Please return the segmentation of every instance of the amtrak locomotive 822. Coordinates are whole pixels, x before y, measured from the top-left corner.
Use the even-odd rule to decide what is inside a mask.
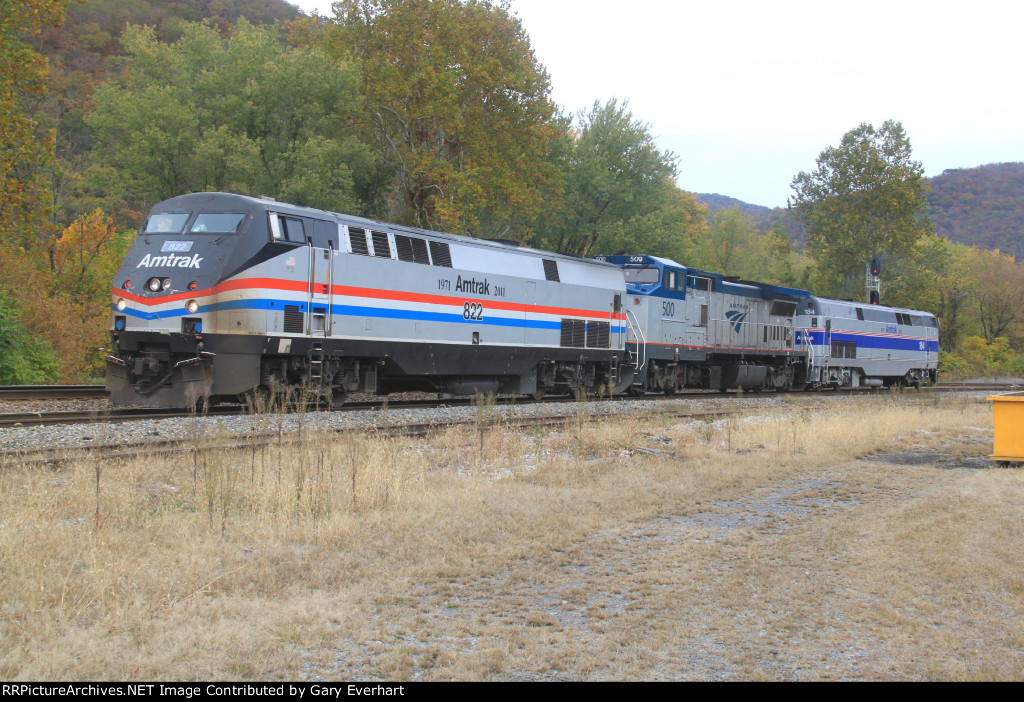
[[[257,198],[221,193],[198,193],[171,198],[152,209],[113,282],[112,351],[108,357],[107,386],[114,404],[183,407],[208,399],[229,401],[299,386],[336,403],[351,391],[379,393],[419,390],[456,394],[494,392],[540,396],[547,392],[621,390],[632,384],[632,368],[622,364],[626,336],[622,308],[625,286],[620,268],[608,263],[545,252],[505,242],[486,241],[411,228]]]

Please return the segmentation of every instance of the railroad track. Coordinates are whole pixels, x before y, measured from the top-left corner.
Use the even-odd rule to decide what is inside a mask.
[[[195,416],[233,416],[259,413],[244,405],[236,404],[223,404],[210,407],[198,413],[177,409],[159,409],[107,408],[103,410],[38,411],[7,413],[0,413],[0,428],[72,424],[103,423],[117,423],[134,420],[176,418]],[[441,407],[463,407],[477,404],[476,398],[457,398],[400,400],[384,399],[380,400],[351,402],[332,410],[317,407],[314,411],[353,411],[400,409],[429,409]],[[537,401],[517,397],[513,398],[498,398],[494,404],[533,404]],[[576,398],[548,398],[540,402],[559,403],[576,403]],[[268,408],[265,413],[275,413],[278,408]],[[664,399],[664,396],[648,396],[649,399]],[[296,411],[293,406],[288,412]]]
[[[283,431],[279,428],[222,435],[201,430],[197,438],[154,438],[129,442],[84,444],[74,448],[32,449],[0,451],[0,465],[59,464],[86,457],[94,460],[193,452],[200,450],[226,451],[251,446],[265,446],[273,443],[288,444],[302,440],[303,429]],[[476,418],[434,420],[424,423],[400,421],[388,418],[387,409],[430,408],[477,405],[476,398],[439,400],[400,400],[353,402],[344,406],[343,410],[377,410],[382,418],[369,430],[386,435],[422,435],[457,426],[523,426],[556,428],[577,421],[598,421],[607,415],[602,412],[591,413],[574,398],[555,398],[562,403],[574,406],[569,410],[554,411],[549,416],[505,417],[496,420],[480,419],[487,416],[486,412],[479,413]],[[29,413],[21,415],[22,425],[70,423],[80,413],[79,421],[115,423],[145,418],[155,419],[190,416],[177,410],[112,410],[108,412]],[[706,419],[748,411],[745,407],[724,408],[695,404],[678,408],[657,410],[658,422],[666,417]],[[922,397],[931,392],[948,392],[1008,390],[1008,386],[946,384],[920,392],[907,392],[909,398]],[[724,395],[713,391],[697,391],[667,398],[663,395],[649,395],[642,398],[620,398],[624,400],[719,399]],[[250,413],[248,408],[230,405],[212,407],[204,416],[230,416]],[[803,392],[790,394],[807,399],[837,397],[834,390]],[[495,405],[536,404],[519,398],[497,398]],[[732,393],[747,398],[779,396],[775,393],[749,393]],[[864,389],[862,393],[844,391],[850,394],[881,395],[887,391]],[[10,426],[14,415],[0,415],[0,426]],[[349,427],[321,430],[331,434],[354,431]]]
[[[274,445],[294,445],[310,439],[303,432],[251,431],[225,436],[204,436],[197,438],[154,439],[127,443],[100,443],[87,446],[21,451],[0,451],[0,468],[11,465],[26,466],[56,466],[84,459],[103,460],[165,456],[190,456],[199,453],[238,451],[242,449],[251,450]],[[470,429],[482,427],[488,431],[528,427],[556,430],[577,424],[607,420],[608,414],[583,415],[572,410],[564,414],[535,417],[507,417],[485,420],[471,419],[378,426],[373,430],[376,435],[387,437],[420,437],[459,427]],[[718,419],[750,410],[746,408],[691,408],[658,414],[659,421],[665,418],[703,420]],[[320,434],[341,435],[352,431],[351,426],[315,430]],[[651,453],[663,453],[656,449],[646,449]]]
[[[0,428],[90,423],[115,423],[145,419],[160,419],[193,416],[190,412],[176,409],[105,408],[101,410],[44,411],[0,413]],[[100,386],[0,386],[0,399],[59,399],[106,396],[106,391]],[[347,411],[426,408],[472,406],[477,403],[476,398],[445,398],[447,399],[381,400],[350,402],[334,411]],[[1022,388],[1016,385],[965,383],[941,383],[922,390],[926,392],[1010,392]],[[243,405],[224,404],[207,408],[198,416],[230,416],[251,413],[251,409]],[[714,391],[700,390],[672,395],[675,400],[693,397],[722,396]],[[495,404],[532,404],[537,401],[518,398],[498,398]],[[886,391],[875,388],[845,389],[840,392],[869,394]],[[548,397],[543,402],[576,403],[577,399],[570,397]],[[651,394],[627,399],[653,401],[665,399],[666,395]],[[812,396],[815,392],[799,392],[800,396]],[[833,390],[820,390],[819,393],[830,394]],[[731,395],[752,395],[748,393],[730,393]]]
[[[108,394],[104,386],[100,385],[18,385],[16,386],[0,386],[0,400],[24,400],[90,398],[106,398]]]

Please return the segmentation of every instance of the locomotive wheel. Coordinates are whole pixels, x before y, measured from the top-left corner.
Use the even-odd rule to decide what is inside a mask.
[[[261,385],[248,390],[238,396],[239,401],[254,408],[265,406],[270,396],[269,389],[265,386]]]
[[[529,397],[538,402],[542,400],[545,396],[546,392],[544,386],[538,386],[534,392],[529,394]]]

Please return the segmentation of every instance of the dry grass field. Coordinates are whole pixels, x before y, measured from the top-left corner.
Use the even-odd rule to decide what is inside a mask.
[[[204,447],[216,437],[200,435],[178,459],[82,464],[60,469],[6,468],[0,476],[0,678],[7,680],[385,679],[398,680],[815,679],[1024,679],[1024,470],[990,466],[991,406],[985,402],[887,395],[870,398],[805,399],[744,417],[681,421],[664,416],[596,419],[580,404],[579,421],[563,431],[503,426],[487,406],[479,408],[479,429],[453,429],[425,440],[304,433],[299,443],[222,453]]]

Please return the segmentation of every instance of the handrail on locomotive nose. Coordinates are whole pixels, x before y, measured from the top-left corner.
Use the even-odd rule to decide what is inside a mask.
[[[636,359],[632,365],[639,371],[646,364],[646,340],[644,336],[638,320],[636,320],[635,316],[629,309],[625,309],[625,314],[627,322],[634,336],[637,341],[638,351],[636,355]],[[643,357],[643,361],[639,360]]]

